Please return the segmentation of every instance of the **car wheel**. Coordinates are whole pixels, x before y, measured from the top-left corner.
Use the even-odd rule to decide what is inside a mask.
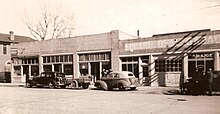
[[[29,88],[33,87],[32,86],[32,84],[30,83],[26,83],[26,87]]]
[[[90,84],[82,84],[83,89],[88,89],[89,85]]]
[[[121,91],[125,90],[124,86],[121,84],[119,84],[118,87],[120,91]]]
[[[96,83],[95,86],[97,89],[102,89],[101,85],[98,83]]]
[[[50,89],[54,89],[55,87],[53,83],[54,82],[49,82],[49,85],[48,85]]]
[[[73,82],[70,84],[70,88],[72,89],[76,88],[76,84],[77,83]]]
[[[130,90],[136,90],[136,87],[131,87]]]

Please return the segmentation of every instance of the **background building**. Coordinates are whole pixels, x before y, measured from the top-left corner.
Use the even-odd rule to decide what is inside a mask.
[[[94,75],[99,80],[102,76],[102,71],[111,69],[115,70],[132,71],[145,85],[160,86],[177,86],[187,78],[195,76],[200,73],[205,73],[208,68],[212,68],[215,70],[219,70],[219,69],[220,31],[211,31],[208,29],[201,30],[173,33],[153,35],[153,37],[143,38],[132,36],[117,30],[106,33],[73,37],[69,38],[54,39],[43,41],[38,41],[25,43],[15,44],[12,48],[17,51],[17,56],[12,56],[13,64],[13,70],[12,72],[14,81],[20,81],[24,82],[26,74],[34,76],[37,75],[43,71],[54,71],[63,72],[70,78],[77,78],[82,75]]]
[[[10,33],[11,34],[1,34],[0,32],[0,75],[5,75],[5,72],[11,72],[11,54],[14,54],[12,53],[11,53],[13,49],[12,50],[11,45],[23,42],[27,42],[34,41],[34,40],[28,37],[15,35],[14,34],[11,30]],[[10,76],[10,73],[9,74]]]

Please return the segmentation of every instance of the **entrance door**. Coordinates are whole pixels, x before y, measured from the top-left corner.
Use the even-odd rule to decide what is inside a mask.
[[[151,85],[151,77],[149,75],[148,66],[142,66],[143,70],[144,84],[147,85]]]
[[[91,76],[92,74],[95,78],[96,76],[96,80],[100,80],[100,63],[98,62],[93,62],[89,63],[91,64]]]
[[[25,82],[26,80],[27,75],[29,75],[29,65],[25,65],[24,64],[23,69],[22,82]]]

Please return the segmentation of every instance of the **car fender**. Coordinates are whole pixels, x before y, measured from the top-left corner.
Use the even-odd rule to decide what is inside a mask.
[[[117,86],[120,84],[124,85],[123,86],[123,87],[128,88],[130,87],[130,84],[124,80],[120,80],[117,82]]]
[[[75,83],[75,88],[78,88],[79,86],[79,85],[77,80],[73,80],[72,83]]]
[[[95,85],[97,88],[99,84],[101,87],[101,89],[107,90],[108,86],[107,88],[107,83],[103,81],[99,80],[98,79],[95,83]]]

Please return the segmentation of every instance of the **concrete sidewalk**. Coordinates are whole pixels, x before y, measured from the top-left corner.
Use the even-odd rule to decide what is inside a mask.
[[[25,83],[0,83],[0,87],[25,87]]]

